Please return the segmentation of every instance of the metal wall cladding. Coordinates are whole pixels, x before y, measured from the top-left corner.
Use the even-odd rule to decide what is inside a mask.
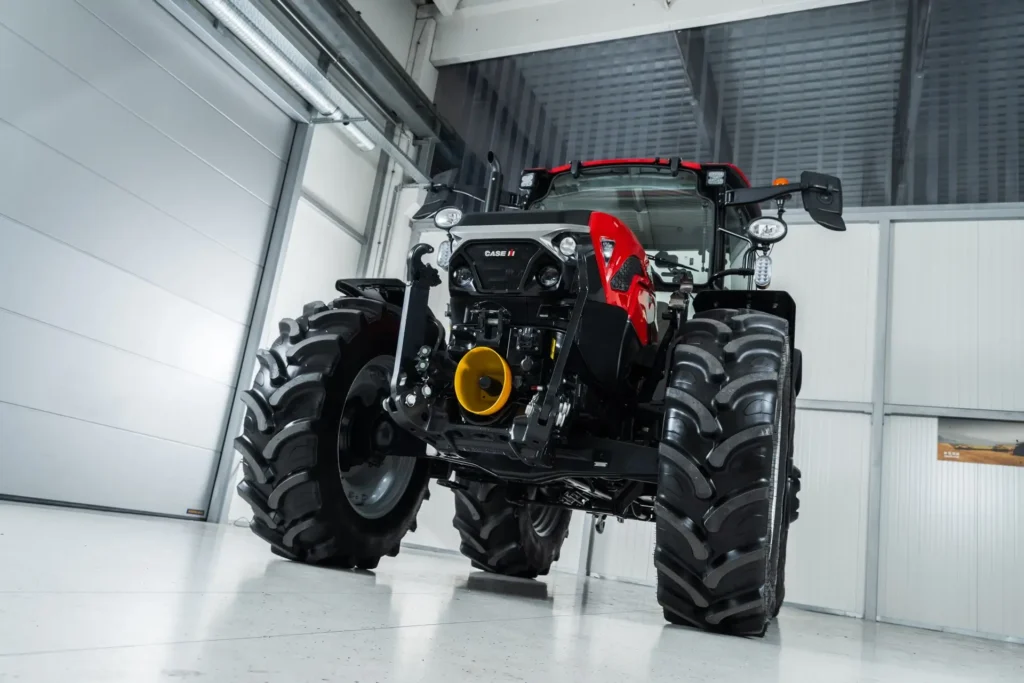
[[[0,1],[0,233],[0,348],[0,433],[0,493],[178,515],[206,506],[290,145],[295,124],[155,3],[126,3],[115,0]]]
[[[802,472],[799,519],[791,526],[787,549],[786,582],[786,601],[791,603],[833,610],[846,614],[861,616],[864,610],[865,565],[871,415],[810,410],[797,410],[794,461]]]
[[[1021,255],[1024,251],[1024,220],[1008,221],[942,221],[894,224],[889,371],[887,403],[958,408],[1024,411],[1024,363],[1019,362],[1024,343],[1024,307],[1021,303]]]
[[[920,107],[913,140],[909,204],[1016,202],[1022,201],[1021,175],[1024,168],[1021,139],[1024,123],[1024,4],[1015,0],[973,0],[969,2],[932,1],[933,17],[926,54]]]
[[[801,399],[865,402],[872,401],[873,373],[868,370],[874,366],[876,333],[879,242],[879,224],[849,222],[847,232],[832,232],[812,223],[793,224],[787,237],[773,249],[773,288],[789,292],[796,302],[797,314],[795,332],[797,347],[802,350],[804,365]]]
[[[676,156],[699,161],[733,161],[758,183],[810,169],[835,174],[843,180],[847,206],[881,206],[895,203],[892,178],[900,83],[907,40],[908,0],[869,1],[712,26],[686,32],[657,34],[441,68],[438,107],[466,137],[470,153],[463,170],[466,181],[483,182],[485,152],[494,148],[514,177],[524,167],[612,157]],[[931,21],[918,88],[921,102],[908,122],[910,154],[904,203],[925,204],[1020,201],[1022,99],[1024,88],[1024,5],[1018,2],[930,0]],[[681,56],[688,41],[697,41],[699,58]]]
[[[1020,540],[1024,534],[1024,468],[941,461],[937,460],[937,418],[893,416],[886,418],[883,468],[879,592],[879,615],[880,619],[1024,639],[1024,587],[1019,579],[1024,573],[1024,552]]]
[[[732,143],[734,160],[754,181],[764,184],[779,176],[796,177],[806,169],[839,175],[843,183],[847,206],[887,204],[886,190],[906,11],[905,0],[878,0],[704,28],[712,70],[723,98],[724,123]]]

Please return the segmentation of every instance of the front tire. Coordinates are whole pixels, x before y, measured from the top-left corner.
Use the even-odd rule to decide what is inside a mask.
[[[568,533],[572,511],[533,503],[518,506],[507,502],[504,485],[490,482],[458,481],[460,488],[455,488],[456,510],[453,524],[460,534],[462,541],[459,549],[477,569],[515,577],[530,578],[548,574],[552,563],[559,559],[561,546]]]
[[[243,479],[236,491],[253,509],[252,531],[269,543],[276,555],[299,561],[350,568],[373,569],[384,555],[396,556],[402,537],[415,526],[415,517],[427,492],[427,461],[414,457],[425,452],[424,446],[392,424],[381,403],[387,395],[393,357],[385,355],[397,347],[399,317],[387,305],[366,299],[342,297],[327,305],[319,301],[306,306],[301,317],[280,322],[281,335],[270,348],[257,353],[260,367],[252,388],[242,396],[247,409],[242,435],[234,442],[243,459]]]
[[[674,354],[666,396],[665,426],[661,444],[657,503],[655,564],[658,572],[658,598],[668,622],[737,635],[763,635],[781,600],[779,571],[784,554],[787,506],[791,438],[795,397],[787,322],[782,318],[750,310],[719,309],[699,313],[683,326]]]

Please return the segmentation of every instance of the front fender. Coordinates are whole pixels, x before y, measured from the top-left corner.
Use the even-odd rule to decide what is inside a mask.
[[[706,290],[697,294],[693,303],[694,312],[700,312],[718,308],[751,309],[781,317],[788,321],[790,342],[795,351],[796,311],[795,302],[788,292],[776,290]]]

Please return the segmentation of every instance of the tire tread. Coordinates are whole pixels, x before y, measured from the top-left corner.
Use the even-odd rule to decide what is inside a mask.
[[[698,313],[680,329],[666,392],[665,431],[659,449],[660,459],[658,497],[655,507],[656,530],[655,565],[658,576],[658,597],[669,622],[738,635],[763,635],[775,611],[775,585],[765,588],[766,576],[772,575],[768,566],[767,520],[775,427],[773,417],[779,399],[780,373],[788,342],[788,325],[783,318],[744,309],[719,309]],[[792,509],[797,489],[783,478],[778,495],[786,497],[785,508]]]

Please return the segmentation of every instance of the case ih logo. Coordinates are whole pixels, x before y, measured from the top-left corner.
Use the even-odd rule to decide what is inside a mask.
[[[509,250],[487,250],[483,253],[485,257],[511,257],[515,255],[515,249],[511,249]]]

